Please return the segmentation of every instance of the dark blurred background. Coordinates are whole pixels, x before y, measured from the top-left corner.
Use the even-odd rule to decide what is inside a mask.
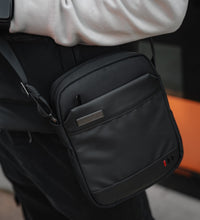
[[[200,0],[190,0],[186,17],[180,29],[174,33],[156,37],[154,39],[156,55],[156,61],[158,72],[160,73],[167,91],[170,104],[176,119],[182,136],[184,149],[184,156],[183,161],[180,167],[176,172],[176,173],[161,183],[164,186],[180,192],[197,199],[200,199]],[[148,42],[141,41],[139,47],[141,52],[146,52],[150,57],[150,48]]]

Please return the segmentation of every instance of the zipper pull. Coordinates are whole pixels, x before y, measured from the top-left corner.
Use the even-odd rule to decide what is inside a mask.
[[[81,97],[78,93],[78,96],[77,94],[75,98],[76,104],[76,106],[78,106],[82,105]]]

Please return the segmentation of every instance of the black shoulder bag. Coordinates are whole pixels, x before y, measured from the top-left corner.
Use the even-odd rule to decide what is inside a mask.
[[[169,106],[166,94],[160,77],[151,61],[147,57],[142,54],[131,52],[118,52],[95,58],[75,67],[59,78],[53,83],[51,91],[51,103],[48,103],[39,93],[36,88],[29,84],[23,69],[11,48],[4,40],[0,40],[0,51],[17,73],[21,81],[21,85],[26,94],[35,102],[41,115],[49,120],[68,151],[73,166],[81,187],[90,200],[99,207],[111,207],[120,203],[134,196],[173,172],[177,168],[181,161],[183,154],[183,150],[181,138],[174,118]]]

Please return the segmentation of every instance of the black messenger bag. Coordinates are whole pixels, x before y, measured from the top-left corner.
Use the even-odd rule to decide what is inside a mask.
[[[151,61],[145,55],[133,52],[119,52],[97,57],[75,67],[59,78],[53,83],[50,96],[51,98],[51,104],[47,102],[34,87],[29,84],[24,71],[9,45],[4,41],[0,39],[0,51],[17,73],[21,81],[21,85],[24,91],[37,105],[38,110],[40,114],[48,119],[64,144],[68,152],[77,177],[83,191],[94,204],[100,207],[111,207],[120,203],[134,196],[173,172],[177,168],[181,161],[183,154],[183,150],[181,138],[175,121],[169,106],[166,94],[160,77]]]

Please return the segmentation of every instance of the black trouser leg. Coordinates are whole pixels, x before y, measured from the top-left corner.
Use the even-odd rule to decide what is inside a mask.
[[[32,134],[32,143],[29,143],[29,139],[26,132],[4,132],[6,131],[0,133],[0,161],[6,175],[13,184],[16,194],[23,208],[25,217],[28,220],[42,220],[46,219],[51,220],[69,220],[67,219],[77,220],[152,220],[152,218],[147,198],[145,193],[141,193],[140,195],[121,204],[113,208],[105,209],[95,207],[83,194],[75,177],[65,147],[61,144],[59,140],[55,135],[39,134],[36,133]]]

